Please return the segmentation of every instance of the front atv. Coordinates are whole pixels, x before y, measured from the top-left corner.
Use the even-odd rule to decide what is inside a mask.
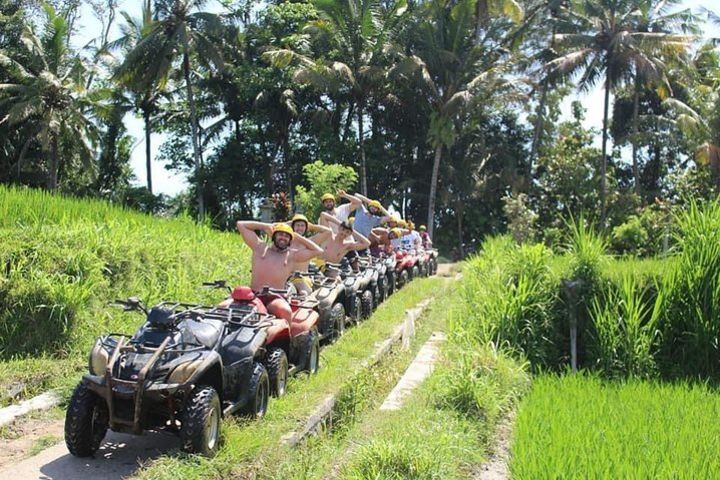
[[[91,456],[99,448],[108,428],[114,431],[137,434],[149,429],[164,429],[178,433],[185,452],[212,455],[219,446],[221,418],[245,408],[255,400],[256,406],[247,412],[256,417],[263,416],[267,407],[267,382],[254,390],[251,380],[253,370],[260,366],[259,357],[266,337],[267,321],[252,310],[236,311],[196,305],[164,302],[147,311],[137,299],[132,298],[120,303],[128,310],[140,310],[146,313],[146,321],[134,335],[110,334],[98,338],[90,354],[89,371],[77,386],[68,404],[65,423],[65,441],[69,451],[76,456]]]

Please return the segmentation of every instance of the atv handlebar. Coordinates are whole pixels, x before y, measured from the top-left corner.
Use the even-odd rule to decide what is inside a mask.
[[[115,301],[111,302],[111,304],[122,306],[124,311],[141,311],[146,314],[148,313],[146,308],[138,297],[130,297],[125,300],[116,299]]]
[[[228,285],[226,280],[220,280],[216,280],[212,282],[204,282],[203,281],[202,286],[210,288],[221,289],[226,289],[231,292],[232,290],[230,286]]]

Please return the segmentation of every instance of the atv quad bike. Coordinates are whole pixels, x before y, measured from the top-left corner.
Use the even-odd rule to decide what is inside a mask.
[[[360,301],[360,315],[363,320],[370,317],[375,307],[375,294],[377,286],[378,273],[376,269],[372,268],[371,261],[364,257],[359,258],[358,289]]]
[[[309,301],[316,302],[319,315],[318,329],[322,341],[333,341],[340,337],[345,332],[346,316],[346,288],[343,281],[339,275],[332,277],[324,276],[314,265],[310,265],[309,272],[295,272],[295,275],[306,276],[312,279],[313,283],[313,289],[308,298]]]
[[[414,279],[414,274],[418,271],[417,264],[417,258],[414,250],[400,250],[396,252],[396,268],[397,288],[401,288],[408,284],[410,280]]]
[[[380,259],[385,266],[385,278],[384,283],[386,291],[385,298],[391,295],[395,292],[397,287],[396,268],[396,263],[397,261],[394,252],[387,253],[382,251]]]
[[[189,304],[164,302],[148,310],[135,297],[118,302],[127,311],[142,311],[146,316],[146,322],[131,336],[113,333],[98,338],[89,355],[89,370],[76,387],[69,401],[65,422],[65,442],[71,454],[81,457],[92,456],[100,446],[108,428],[114,431],[139,434],[148,429],[165,429],[179,433],[185,452],[209,455],[215,453],[219,446],[221,417],[240,412],[259,418],[266,413],[269,391],[268,375],[261,359],[268,329],[271,323],[254,309],[233,310]]]
[[[268,314],[266,306],[248,286],[241,286],[231,289],[224,280],[202,284],[209,287],[231,290],[231,296],[219,304],[220,307],[231,309],[241,309],[251,307],[272,319],[272,325],[268,327],[265,346],[265,355],[262,359],[270,378],[270,389],[273,396],[282,396],[285,392],[287,378],[301,371],[306,371],[312,374],[318,373],[319,365],[320,336],[317,328],[320,315],[313,309],[317,306],[317,301],[303,300],[291,295],[288,290],[265,287],[258,295],[276,295],[284,297],[290,305],[292,313],[291,322]]]
[[[362,277],[360,273],[353,271],[348,260],[344,257],[339,264],[327,262],[326,267],[325,275],[331,278],[340,278],[344,289],[344,304],[346,315],[346,325],[349,323],[358,323],[361,318],[360,291],[360,284]]]

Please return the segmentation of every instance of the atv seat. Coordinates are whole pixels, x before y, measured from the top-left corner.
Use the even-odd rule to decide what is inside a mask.
[[[192,333],[198,343],[208,348],[212,348],[214,347],[224,328],[224,322],[220,320],[210,319],[203,319],[202,321],[188,320],[187,325],[188,331]]]

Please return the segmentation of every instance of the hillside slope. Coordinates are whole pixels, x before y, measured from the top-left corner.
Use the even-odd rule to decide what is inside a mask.
[[[0,187],[0,404],[8,402],[8,385],[20,385],[9,389],[28,394],[46,383],[53,384],[51,377],[64,374],[69,363],[76,364],[86,354],[95,335],[107,331],[132,332],[142,319],[109,306],[111,300],[136,295],[150,304],[165,299],[192,302],[213,302],[223,295],[219,291],[209,292],[201,287],[203,281],[221,278],[243,283],[249,279],[249,252],[236,233],[222,233],[195,223],[190,218],[161,219],[116,207],[104,202],[65,198],[34,190]]]

